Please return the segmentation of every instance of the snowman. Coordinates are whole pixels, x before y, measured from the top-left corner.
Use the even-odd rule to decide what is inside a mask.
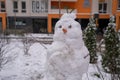
[[[64,13],[58,22],[57,22],[55,26],[55,30],[53,38],[53,42],[50,46],[47,52],[47,62],[46,69],[47,67],[46,76],[47,80],[82,80],[82,75],[87,72],[89,63],[89,52],[85,45],[83,40],[82,35],[81,25],[73,19],[77,18],[75,17],[77,16],[73,13],[65,13],[65,15]]]

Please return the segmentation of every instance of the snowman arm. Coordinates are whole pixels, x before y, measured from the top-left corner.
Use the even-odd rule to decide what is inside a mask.
[[[84,56],[84,60],[85,59],[90,56],[89,55],[89,54],[88,54]]]

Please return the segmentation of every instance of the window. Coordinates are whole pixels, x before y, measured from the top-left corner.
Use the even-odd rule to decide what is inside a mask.
[[[13,1],[13,12],[18,12],[18,2],[17,1]]]
[[[6,11],[5,8],[5,2],[3,1],[1,1],[0,5],[1,11],[0,9],[1,12],[5,12]]]
[[[22,1],[22,12],[26,12],[26,2],[24,1]]]
[[[107,1],[105,0],[99,0],[99,13],[107,13]]]
[[[107,13],[107,3],[99,3],[99,13]]]
[[[38,13],[47,12],[48,10],[48,0],[33,0],[32,3],[32,12],[34,13]]]
[[[32,11],[34,14],[35,10],[35,3],[36,5],[35,1],[32,1]]]
[[[22,20],[16,20],[15,24],[17,25],[15,26],[25,26],[26,25],[26,21]]]
[[[90,7],[90,1],[88,0],[84,0],[84,7]]]
[[[120,0],[118,0],[118,10],[120,10]]]

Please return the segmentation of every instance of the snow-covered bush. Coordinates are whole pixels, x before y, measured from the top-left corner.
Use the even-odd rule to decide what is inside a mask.
[[[29,52],[29,48],[30,48],[32,44],[28,39],[26,36],[23,40],[22,38],[22,42],[24,47],[23,46],[24,52],[25,55],[29,55],[28,50]]]
[[[85,43],[90,53],[90,63],[96,63],[97,59],[96,48],[96,26],[94,18],[90,18],[89,21],[87,28],[85,29],[84,36]]]
[[[106,28],[105,34],[104,34],[104,40],[105,40],[105,51],[104,54],[102,54],[102,58],[104,59],[102,60],[102,65],[104,70],[109,73],[111,73],[112,75],[113,80],[119,80],[120,79],[120,75],[119,75],[120,74],[120,46],[119,45],[120,44],[119,38],[117,33],[115,29],[115,23],[114,22],[116,22],[114,21],[114,16],[111,16],[111,18],[110,18],[110,23],[108,24],[108,27]],[[118,76],[119,76],[119,79],[118,79]],[[116,76],[118,74],[118,76]]]

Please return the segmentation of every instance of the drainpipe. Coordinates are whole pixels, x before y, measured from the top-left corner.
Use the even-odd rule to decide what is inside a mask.
[[[61,0],[59,0],[59,19],[61,15]]]

